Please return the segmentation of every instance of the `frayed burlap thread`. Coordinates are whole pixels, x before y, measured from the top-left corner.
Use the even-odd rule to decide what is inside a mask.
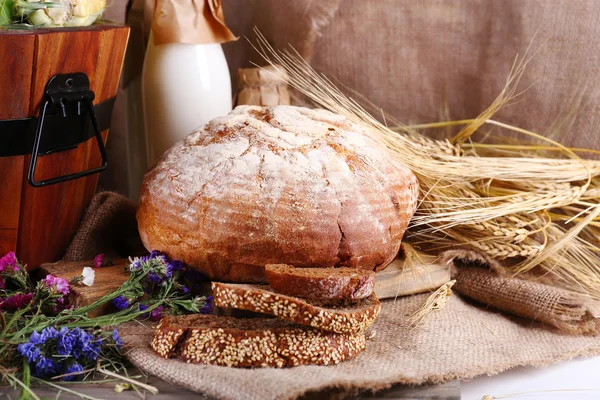
[[[569,335],[535,322],[507,316],[493,310],[480,308],[457,296],[451,296],[445,308],[414,329],[408,326],[409,317],[426,301],[428,294],[422,294],[382,302],[382,313],[372,328],[376,334],[367,343],[367,349],[354,359],[335,366],[306,366],[283,369],[268,368],[246,369],[189,364],[176,359],[162,359],[148,347],[152,333],[137,324],[124,338],[130,348],[127,352],[128,359],[139,368],[166,381],[206,395],[212,398],[228,400],[247,399],[295,399],[308,393],[326,390],[333,390],[352,393],[362,390],[381,390],[396,383],[413,384],[439,383],[457,379],[468,379],[478,375],[494,374],[519,366],[542,366],[579,356],[600,354],[600,337]]]
[[[456,281],[453,289],[460,294],[483,304],[515,315],[544,323],[573,334],[600,334],[599,303],[576,293],[544,283],[538,282],[535,276],[524,276],[525,279],[510,277],[498,262],[479,252],[467,249],[458,249],[445,252],[441,257],[444,264],[451,263],[453,270],[453,277]]]

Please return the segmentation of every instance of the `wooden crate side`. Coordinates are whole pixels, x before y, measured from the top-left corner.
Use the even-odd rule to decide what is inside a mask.
[[[85,189],[85,181],[77,180],[34,189],[27,182],[27,171],[23,172],[23,193],[21,205],[21,213],[18,243],[19,253],[26,255],[29,268],[35,268],[44,262],[53,261],[59,258],[71,239],[78,225],[85,206],[83,200]],[[46,84],[51,77],[60,73],[85,72],[90,79],[91,87],[95,86],[97,64],[100,45],[100,29],[72,31],[44,31],[37,34],[30,105],[29,111],[37,116]],[[55,153],[38,158],[35,180],[45,179],[84,170],[88,160],[85,142],[74,149]],[[25,156],[26,171],[28,168],[30,156]]]
[[[97,98],[103,101],[112,97],[117,93],[120,78],[129,34],[129,28],[124,26],[118,27],[107,27],[100,33],[100,48],[98,57],[95,82],[99,83],[93,89]],[[98,167],[101,163],[101,157],[96,145],[96,141],[93,139],[86,143],[88,156],[87,165],[88,169]],[[84,204],[88,204],[96,191],[99,175],[97,174],[85,178]],[[103,131],[103,137],[105,144],[108,136],[108,131]]]
[[[35,34],[2,34],[0,38],[0,59],[3,65],[0,69],[0,120],[23,118],[29,116],[29,109],[35,41]],[[0,197],[0,256],[6,253],[17,249],[17,243],[22,187],[22,177],[24,165],[24,156],[12,156],[10,157],[0,157],[0,188],[4,188]]]

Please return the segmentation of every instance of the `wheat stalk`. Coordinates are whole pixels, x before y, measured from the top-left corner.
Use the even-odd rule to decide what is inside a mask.
[[[386,147],[395,159],[411,168],[420,182],[421,192],[418,210],[411,222],[409,234],[411,239],[438,249],[461,245],[475,248],[497,259],[504,259],[507,272],[550,280],[559,285],[600,299],[600,270],[599,266],[600,241],[595,239],[600,233],[600,161],[582,159],[577,153],[594,152],[586,149],[570,149],[547,137],[491,119],[499,109],[519,96],[518,87],[530,57],[517,58],[508,75],[505,87],[491,106],[474,119],[408,126],[398,123],[382,111],[386,122],[393,121],[395,125],[392,129],[376,119],[354,99],[345,95],[323,75],[317,73],[293,50],[277,52],[257,30],[258,41],[255,49],[272,65],[278,65],[287,72],[286,82],[305,96],[317,106],[341,115],[360,126],[366,134]],[[498,145],[478,143],[474,138],[484,126],[515,132],[530,141],[507,139]],[[416,129],[446,127],[463,126],[458,134],[448,140],[435,140],[421,135]],[[377,107],[363,100],[372,110]]]

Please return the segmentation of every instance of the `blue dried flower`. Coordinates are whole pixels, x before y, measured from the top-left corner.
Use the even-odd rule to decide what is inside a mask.
[[[213,312],[212,303],[212,296],[207,296],[206,299],[205,305],[200,309],[200,313],[203,314],[210,314]]]
[[[56,338],[58,335],[58,331],[53,327],[47,327],[42,330],[41,335],[42,342],[46,342],[47,340]]]
[[[30,336],[29,341],[30,343],[37,344],[41,344],[45,341],[44,340],[41,334],[40,334],[36,331],[34,331]]]
[[[82,348],[82,352],[84,356],[91,360],[97,360],[98,356],[100,355],[103,342],[102,338],[98,338],[94,340],[92,340],[94,337],[89,334],[90,340],[85,343],[83,344]]]
[[[64,374],[79,373],[84,371],[84,370],[83,366],[77,363],[73,363],[69,368],[65,370]],[[78,379],[84,376],[82,375],[84,374],[78,374],[80,375],[75,375],[65,376],[61,379],[64,381],[71,381],[74,379]]]
[[[123,344],[123,341],[120,337],[116,328],[115,330],[114,328],[112,337],[114,341],[117,348],[121,348]]]
[[[35,366],[34,375],[39,377],[43,377],[55,375],[59,370],[59,366],[54,363],[51,358],[48,358],[44,356],[40,356],[40,357]]]
[[[35,362],[38,358],[40,355],[40,350],[36,345],[36,344],[29,342],[26,343],[18,344],[17,348],[22,357],[26,357],[29,362]]]
[[[69,329],[65,327],[62,327],[58,335],[57,346],[57,354],[59,355],[66,356],[71,355],[74,351],[77,344],[78,337],[80,333],[75,334],[75,331],[69,331]]]
[[[121,295],[113,299],[113,302],[117,309],[122,310],[127,309],[129,306],[129,300]]]
[[[153,283],[156,284],[160,284],[163,280],[155,271],[151,270],[150,270],[147,275],[148,280]]]
[[[157,250],[153,250],[148,257],[149,259],[158,257],[159,256],[162,254],[161,252]]]
[[[182,270],[182,269],[184,265],[182,261],[176,260],[171,260],[167,265],[166,271],[167,277],[171,277],[173,273]]]

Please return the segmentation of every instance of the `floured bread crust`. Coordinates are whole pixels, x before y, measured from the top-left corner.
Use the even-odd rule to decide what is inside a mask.
[[[345,118],[327,111],[288,106],[269,107],[239,106],[227,116],[214,119],[168,151],[144,178],[137,217],[141,238],[147,249],[162,251],[193,266],[213,280],[237,282],[265,282],[265,264],[285,263],[299,267],[345,267],[379,270],[388,265],[397,254],[402,237],[416,208],[418,189],[416,177],[407,167],[392,160],[386,152],[358,126]]]

